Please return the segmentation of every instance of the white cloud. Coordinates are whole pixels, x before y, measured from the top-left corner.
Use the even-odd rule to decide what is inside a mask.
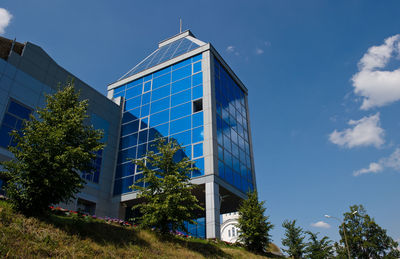
[[[400,148],[396,148],[396,150],[388,157],[381,158],[378,162],[374,162],[369,164],[368,168],[364,168],[356,171],[354,171],[353,176],[358,176],[362,174],[374,173],[378,173],[383,171],[387,168],[392,169],[398,171],[400,171]]]
[[[0,34],[1,34],[5,33],[5,29],[9,24],[12,18],[12,15],[8,12],[9,11],[3,8],[0,8]]]
[[[392,58],[396,57],[400,57],[400,33],[386,39],[382,45],[370,47],[359,62],[358,66],[360,71],[353,76],[352,79],[354,89],[354,93],[364,98],[360,109],[367,110],[374,107],[380,107],[391,103],[400,100],[400,68],[396,68],[392,70],[384,70],[384,69]]]
[[[378,173],[382,171],[383,169],[382,165],[378,163],[373,162],[372,164],[371,162],[368,168],[361,169],[354,172],[353,175],[356,176],[363,174],[372,173]]]
[[[260,48],[256,48],[255,51],[256,54],[259,55],[263,54],[264,52],[264,50]]]
[[[228,53],[232,53],[237,56],[241,55],[240,54],[237,50],[236,52],[236,47],[231,45],[227,47],[226,50]]]
[[[235,51],[235,47],[231,45],[227,47],[226,50],[228,52],[234,52]]]
[[[359,120],[349,120],[348,124],[354,127],[339,131],[335,130],[330,134],[329,139],[331,142],[340,146],[351,148],[359,146],[368,146],[372,145],[378,148],[384,144],[384,130],[380,126],[380,115],[381,114],[377,113],[368,117],[364,117]]]
[[[323,221],[319,221],[315,223],[312,223],[311,226],[313,227],[322,228],[326,228],[326,229],[331,227],[330,224],[327,223]]]

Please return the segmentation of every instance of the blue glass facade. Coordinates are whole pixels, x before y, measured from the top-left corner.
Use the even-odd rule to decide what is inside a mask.
[[[203,74],[201,69],[202,55],[200,54],[128,83],[114,89],[113,98],[121,96],[125,98],[124,109],[122,121],[120,145],[115,180],[114,195],[131,192],[130,186],[139,179],[143,177],[141,173],[136,171],[136,167],[129,159],[143,157],[147,151],[154,149],[154,141],[159,137],[167,137],[175,140],[185,149],[179,156],[188,157],[196,162],[195,166],[201,170],[192,172],[192,177],[204,175],[204,166],[203,147],[204,133],[203,111],[195,105],[203,96],[203,89],[202,82]]]
[[[10,100],[3,118],[2,123],[0,127],[0,146],[6,148],[9,146],[16,146],[17,142],[13,141],[13,137],[9,134],[14,130],[18,131],[22,128],[24,120],[28,120],[31,113],[32,113],[32,109],[13,100]]]
[[[217,59],[214,59],[214,79],[215,85],[217,129],[218,153],[218,173],[221,178],[244,192],[254,189],[253,181],[251,155],[249,141],[249,135],[247,114],[246,97],[243,91],[231,77],[227,71],[222,66]]]

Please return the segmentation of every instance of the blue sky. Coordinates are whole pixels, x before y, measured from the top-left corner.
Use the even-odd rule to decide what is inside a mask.
[[[249,89],[250,118],[254,148],[257,183],[261,199],[266,201],[267,213],[275,227],[272,233],[272,240],[279,245],[284,232],[280,224],[286,219],[296,219],[302,228],[330,236],[334,240],[338,239],[337,222],[324,218],[324,213],[339,217],[353,204],[363,204],[369,214],[395,239],[400,239],[400,119],[399,115],[400,105],[400,1],[369,1],[365,0],[315,1],[116,1],[25,1],[3,0],[0,6],[13,15],[9,23],[4,11],[0,12],[0,32],[4,37],[15,38],[21,42],[30,41],[40,46],[62,66],[104,94],[108,84],[116,80],[155,49],[158,42],[179,32],[179,18],[183,18],[183,29],[190,29],[200,40],[211,42]]]

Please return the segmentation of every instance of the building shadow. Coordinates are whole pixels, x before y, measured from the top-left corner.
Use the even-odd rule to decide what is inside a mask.
[[[150,245],[148,242],[139,237],[138,232],[131,228],[126,228],[111,224],[100,222],[93,221],[89,222],[82,218],[72,217],[65,217],[50,215],[45,218],[40,219],[53,226],[64,231],[71,235],[75,235],[83,239],[90,239],[100,245],[108,244],[112,244],[118,247],[125,247],[129,244],[133,244],[144,247],[149,247]]]

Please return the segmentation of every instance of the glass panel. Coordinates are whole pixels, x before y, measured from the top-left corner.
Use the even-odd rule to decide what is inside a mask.
[[[203,143],[201,143],[193,145],[193,158],[199,157],[203,156]]]
[[[153,127],[157,125],[162,124],[169,121],[169,109],[155,114],[152,114],[150,118],[150,127]]]
[[[192,127],[194,128],[199,126],[203,126],[204,122],[203,124],[203,112],[199,112],[192,115]]]
[[[150,101],[150,99],[151,93],[149,92],[142,95],[142,105],[148,104]]]
[[[140,86],[136,86],[127,90],[126,93],[126,99],[130,99],[130,98],[138,96],[138,95],[142,94],[142,85],[138,85]]]
[[[202,85],[198,85],[200,86],[194,87],[192,89],[192,99],[197,99],[203,97],[203,87]]]
[[[7,113],[5,115],[4,113],[3,121],[3,125],[7,125],[8,126],[14,128],[16,127],[16,124],[18,119],[15,117]]]
[[[191,88],[191,79],[189,76],[188,78],[175,82],[172,85],[172,94],[185,90]]]
[[[15,101],[11,101],[8,108],[8,112],[12,114],[16,115],[21,118],[24,119],[28,119],[31,112],[31,110],[19,104],[14,102]]]
[[[177,134],[170,136],[171,140],[176,140],[178,144],[182,145],[180,146],[185,146],[189,144],[191,144],[191,133],[189,129],[188,131],[187,131]]]
[[[153,74],[153,87],[154,85],[154,84],[156,77],[158,77],[165,74],[170,72],[171,70],[171,66],[168,66],[168,67],[158,71]],[[154,87],[152,88],[154,89]]]
[[[166,85],[166,86],[160,88],[152,91],[152,102],[153,102],[168,96],[170,95],[170,90],[171,86],[170,85]]]
[[[171,120],[177,119],[191,114],[191,104],[190,102],[179,106],[177,106],[171,109]]]
[[[128,111],[139,107],[141,103],[141,96],[139,96],[128,100],[126,100],[125,105],[125,111]]]
[[[185,67],[184,67],[174,71],[172,71],[172,82],[179,80],[186,77],[190,76],[192,72],[191,66],[190,65]]]
[[[171,134],[172,134],[187,130],[191,128],[191,116],[189,116],[187,117],[173,121],[171,123]]]
[[[145,118],[141,118],[141,122],[140,127],[141,130],[144,129],[148,128],[149,123],[148,122],[148,117],[143,117]]]
[[[138,120],[131,122],[127,124],[122,125],[121,128],[122,136],[124,136],[138,131],[139,125],[139,120]]]
[[[202,72],[198,73],[192,76],[193,80],[192,85],[194,86],[198,86],[196,85],[202,84]]]
[[[153,128],[157,131],[156,132],[160,133],[161,136],[165,137],[169,135],[168,130],[169,132],[169,125],[167,122],[166,124],[160,125],[156,127]]]
[[[147,104],[141,107],[141,115],[140,115],[141,117],[148,116],[149,114],[150,109],[150,105],[148,104]]]
[[[134,120],[138,119],[138,116],[136,116],[130,111],[131,112],[126,112],[123,114],[122,123],[124,123]]]
[[[204,132],[203,127],[199,127],[192,130],[192,143],[194,143],[199,142],[204,140]]]
[[[127,149],[119,152],[118,161],[118,163],[124,163],[128,161],[128,159],[135,159],[136,157],[136,147],[132,147],[132,148]],[[129,164],[131,164],[130,162]]]
[[[121,165],[118,165],[116,171],[116,178],[124,177],[129,175],[133,175],[135,172],[135,165],[133,163],[129,162]]]
[[[177,94],[175,94],[171,96],[171,105],[172,107],[183,103],[188,102],[191,100],[190,97],[190,88],[189,90],[183,91]]]
[[[143,92],[147,92],[151,90],[151,81],[148,81],[144,83],[144,85]]]
[[[144,130],[144,131],[139,132],[139,143],[137,144],[142,144],[147,142],[148,132],[148,130]]]
[[[171,74],[169,73],[167,74],[166,74],[157,78],[153,79],[153,89],[157,89],[158,88],[168,84],[171,82]]]
[[[176,70],[187,65],[191,64],[191,59],[189,59],[191,58],[187,59],[176,64],[172,66],[172,70]]]
[[[137,145],[138,135],[137,133],[130,135],[122,138],[121,141],[121,149],[125,149],[126,148]]]
[[[197,72],[201,71],[201,62],[196,62],[198,63],[194,63],[193,66],[193,73],[197,73]]]
[[[198,54],[200,55],[197,55],[193,57],[192,58],[192,62],[195,62],[202,59],[202,54]]]
[[[195,160],[195,165],[200,171],[197,170],[193,171],[192,176],[192,177],[196,177],[199,176],[204,175],[204,158],[200,158],[200,159]]]
[[[162,99],[158,101],[151,103],[151,114],[164,110],[168,108],[169,108],[170,104],[170,97],[169,97]]]

